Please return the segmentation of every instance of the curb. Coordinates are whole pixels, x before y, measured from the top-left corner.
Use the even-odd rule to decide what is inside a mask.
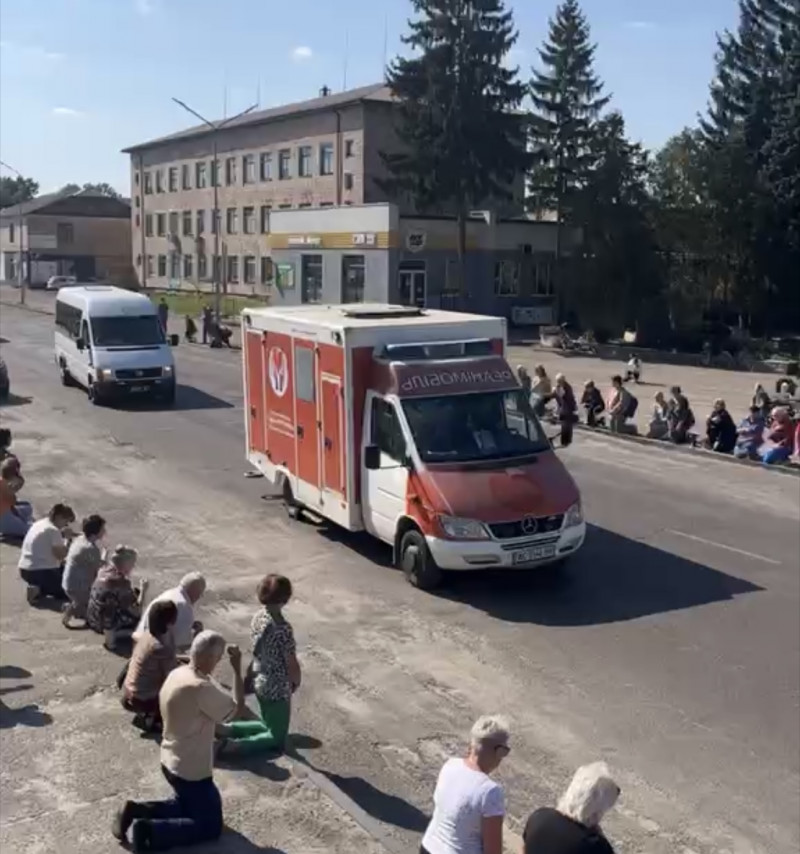
[[[712,462],[739,466],[762,470],[766,469],[785,476],[800,478],[800,466],[782,464],[769,466],[753,460],[745,459],[740,459],[728,454],[720,454],[700,448],[684,445],[678,445],[661,440],[651,439],[643,436],[618,433],[612,433],[608,430],[600,428],[592,428],[582,424],[575,424],[574,429],[580,432],[611,439],[617,441],[628,442],[650,447],[657,450],[694,456],[698,455]]]
[[[55,312],[50,310],[31,306],[26,303],[24,304],[17,301],[12,301],[0,298],[0,305],[16,308],[21,310],[39,314],[53,316]]]

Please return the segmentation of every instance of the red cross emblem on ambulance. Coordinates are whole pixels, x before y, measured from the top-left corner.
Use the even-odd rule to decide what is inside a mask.
[[[286,392],[288,384],[288,364],[287,357],[284,351],[278,347],[272,347],[269,352],[268,369],[270,384],[275,394],[279,397],[283,397]]]

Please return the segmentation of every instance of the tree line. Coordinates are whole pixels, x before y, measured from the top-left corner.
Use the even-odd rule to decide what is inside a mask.
[[[638,328],[654,338],[713,319],[741,325],[757,333],[800,328],[800,6],[797,0],[739,0],[739,22],[736,31],[719,33],[707,108],[694,127],[682,129],[659,150],[652,153],[628,137],[624,120],[594,68],[595,49],[588,21],[577,0],[563,0],[554,12],[537,64],[527,80],[507,62],[518,37],[511,12],[501,0],[411,0],[414,14],[403,41],[411,55],[394,59],[387,71],[387,81],[399,99],[398,132],[405,146],[402,154],[383,154],[389,173],[386,188],[411,196],[422,210],[456,210],[462,288],[467,214],[488,198],[510,198],[515,175],[524,170],[527,177],[526,205],[533,214],[557,218],[560,245],[565,228],[582,233],[580,248],[557,248],[558,305],[561,318],[575,317],[586,328]]]
[[[11,177],[7,176],[0,176],[0,209],[12,206],[35,198],[39,193],[40,186],[38,182],[31,178],[20,176]],[[104,182],[96,183],[87,182],[82,185],[71,183],[64,185],[58,192],[64,195],[71,195],[82,191],[114,198],[121,198],[120,194],[110,185]]]

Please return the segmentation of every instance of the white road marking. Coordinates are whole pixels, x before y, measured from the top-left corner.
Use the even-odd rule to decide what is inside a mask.
[[[665,532],[694,541],[719,548],[774,565],[780,565],[781,562],[765,556],[749,552],[741,549],[675,530],[669,529]]]

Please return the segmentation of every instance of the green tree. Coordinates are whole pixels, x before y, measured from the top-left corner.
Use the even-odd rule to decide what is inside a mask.
[[[34,179],[17,176],[13,177],[3,176],[0,179],[0,208],[9,207],[34,198],[37,194],[39,190],[39,185]]]
[[[104,182],[96,183],[87,182],[81,186],[75,183],[69,183],[63,186],[59,192],[66,195],[70,195],[83,192],[119,199],[122,196],[109,184]]]
[[[466,239],[466,222],[469,211],[491,200],[512,198],[515,181],[526,172],[530,160],[526,150],[524,123],[516,112],[527,91],[515,72],[503,64],[517,37],[511,14],[500,0],[411,0],[415,18],[409,21],[409,33],[402,42],[412,50],[412,56],[395,58],[389,69],[387,82],[398,99],[397,130],[402,146],[402,153],[381,153],[391,177],[381,183],[390,194],[410,197],[421,210],[455,210],[458,226],[458,273],[461,292],[465,291],[463,267]]]
[[[589,25],[576,0],[564,0],[549,23],[549,36],[539,52],[542,67],[534,72],[530,87],[534,110],[531,119],[529,141],[538,161],[530,176],[529,185],[530,200],[533,208],[540,211],[555,210],[560,217],[570,218],[570,203],[573,196],[585,183],[593,161],[591,149],[597,119],[610,99],[602,95],[603,85],[592,67],[596,47],[591,41]]]

